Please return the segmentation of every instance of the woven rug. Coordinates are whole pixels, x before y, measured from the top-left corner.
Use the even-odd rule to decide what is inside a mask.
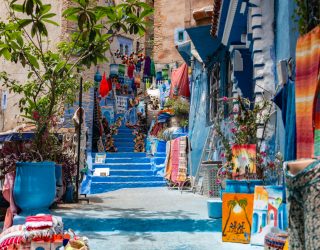
[[[319,86],[320,45],[320,25],[307,34],[299,38],[297,42],[296,57],[296,110],[297,134],[297,158],[309,158],[314,156],[314,120],[316,116],[316,97]]]

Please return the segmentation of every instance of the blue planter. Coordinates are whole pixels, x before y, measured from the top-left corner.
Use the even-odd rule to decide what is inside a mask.
[[[56,191],[55,168],[55,162],[19,162],[16,165],[16,174],[13,193],[14,199],[16,204],[22,211],[22,215],[32,215],[43,212],[48,212],[49,206],[53,203],[55,196]]]
[[[263,181],[261,180],[226,180],[226,189],[223,191],[226,193],[245,193],[250,194],[254,193],[254,187],[256,186],[260,186],[264,185]]]
[[[214,199],[216,200],[207,200],[208,217],[211,218],[217,219],[222,217],[222,200]]]

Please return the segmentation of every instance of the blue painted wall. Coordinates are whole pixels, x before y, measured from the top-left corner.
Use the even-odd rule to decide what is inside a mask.
[[[189,137],[191,145],[191,157],[192,171],[192,175],[195,176],[198,168],[203,148],[210,128],[206,126],[206,119],[207,97],[208,93],[207,88],[207,75],[206,71],[202,69],[202,64],[195,60],[193,72],[192,90],[191,97],[191,105],[189,117]],[[189,168],[190,170],[190,163]]]
[[[290,57],[295,58],[296,42],[299,35],[295,24],[292,18],[296,6],[295,1],[289,0],[276,0],[275,3],[275,50],[276,54],[275,58],[276,60],[276,65],[280,60],[289,59]],[[280,150],[284,154],[285,142],[285,132],[280,109],[277,113],[276,141],[276,151]]]

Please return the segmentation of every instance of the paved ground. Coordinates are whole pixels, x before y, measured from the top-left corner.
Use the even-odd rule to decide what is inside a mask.
[[[125,189],[98,195],[90,196],[90,204],[72,205],[62,205],[53,213],[63,216],[64,220],[65,226],[75,229],[77,233],[87,236],[90,240],[91,249],[96,250],[184,250],[228,250],[239,249],[244,250],[255,249],[260,250],[264,248],[260,247],[254,247],[249,245],[226,243],[222,243],[221,238],[221,220],[212,220],[207,217],[206,198],[195,194],[185,192],[182,194],[178,191],[165,188],[142,188],[140,189]]]

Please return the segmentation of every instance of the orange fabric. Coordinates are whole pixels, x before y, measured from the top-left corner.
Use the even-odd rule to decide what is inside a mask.
[[[170,97],[172,97],[176,96],[177,93],[179,95],[177,96],[190,97],[189,81],[188,72],[188,67],[185,63],[177,69],[173,70],[171,77]]]
[[[320,25],[307,34],[299,38],[297,42],[296,55],[296,108],[297,142],[297,158],[309,158],[314,156],[314,131],[316,95],[319,90],[319,79],[320,53]]]

